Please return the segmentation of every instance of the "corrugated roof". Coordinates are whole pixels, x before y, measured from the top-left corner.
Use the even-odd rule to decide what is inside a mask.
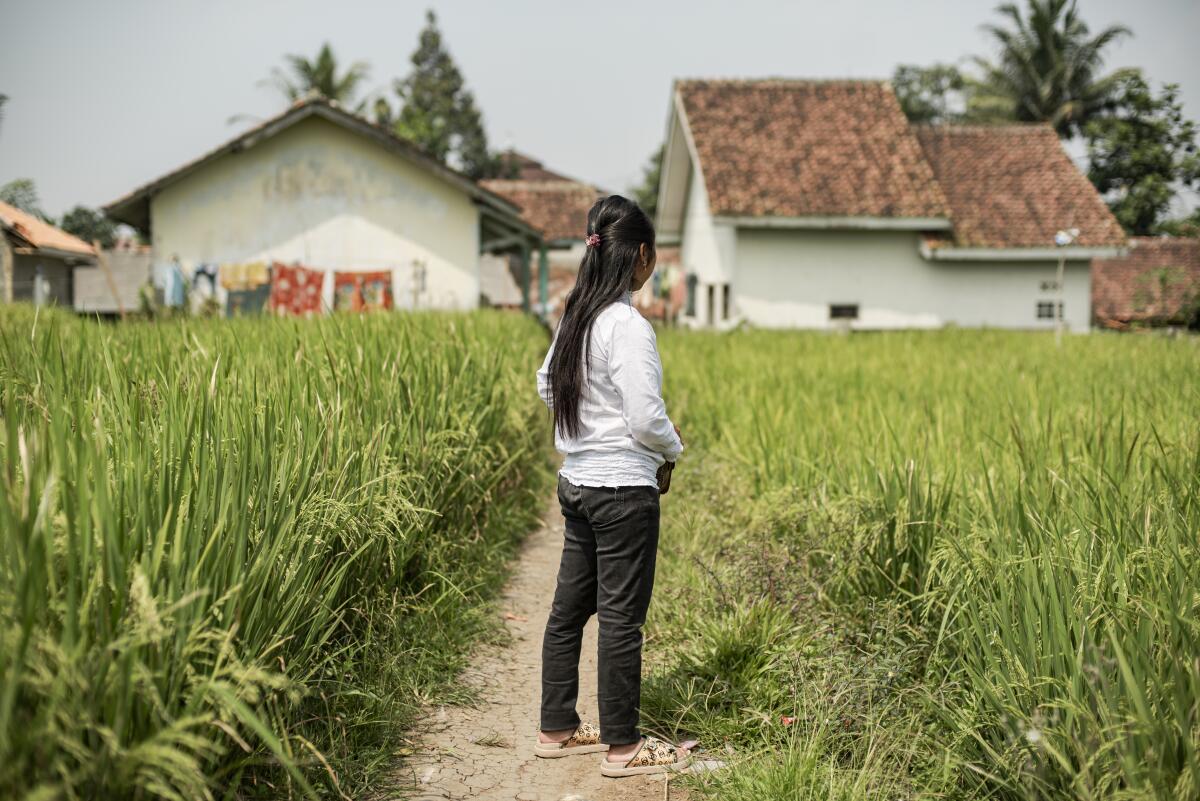
[[[766,79],[762,80],[682,80],[676,86],[701,165],[712,211],[716,215],[799,217],[852,216],[890,218],[946,218],[948,207],[889,84],[883,81]]]
[[[29,244],[33,248],[94,257],[95,251],[91,244],[16,207],[0,202],[0,221],[4,228]]]
[[[948,202],[953,228],[953,243],[962,247],[1005,248],[1054,247],[1055,232],[1078,227],[1077,247],[1118,247],[1125,243],[1125,234],[1092,184],[1069,159],[1052,127],[1039,124],[1011,124],[1007,125],[915,125],[917,137]]]

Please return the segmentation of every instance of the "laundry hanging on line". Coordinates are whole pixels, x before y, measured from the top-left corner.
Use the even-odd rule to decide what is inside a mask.
[[[243,263],[221,264],[219,270],[221,286],[227,290],[250,290],[270,282],[269,268],[265,262],[253,262],[251,263]]]
[[[227,316],[245,316],[262,314],[270,296],[270,271],[267,265],[261,262],[243,264],[222,264],[219,269],[221,286],[226,289],[226,299],[225,310]]]
[[[392,271],[354,272],[334,272],[334,309],[338,311],[363,311],[393,308]]]
[[[271,267],[270,309],[276,314],[283,315],[310,316],[319,312],[321,308],[321,294],[326,272],[297,265],[288,266],[275,261]]]

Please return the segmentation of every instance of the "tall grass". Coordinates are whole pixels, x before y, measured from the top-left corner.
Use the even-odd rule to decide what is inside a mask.
[[[793,659],[777,659],[762,680],[787,690],[782,699],[727,713],[670,716],[689,702],[681,686],[706,637],[693,613],[658,610],[655,631],[681,630],[675,658],[655,675],[648,705],[664,726],[698,729],[761,751],[765,760],[712,792],[744,798],[747,775],[761,778],[760,791],[796,766],[794,748],[779,744],[779,715],[818,698],[846,717],[842,739],[823,753],[881,796],[991,797],[1021,799],[1200,798],[1200,341],[1100,336],[1067,339],[1060,351],[1044,336],[959,331],[835,337],[750,331],[726,336],[677,334],[661,336],[669,395],[694,449],[677,478],[681,497],[664,508],[675,551],[665,560],[667,584],[693,595],[692,610],[720,619],[748,603],[786,606],[793,616],[792,630],[767,639],[791,638]],[[762,720],[762,734],[746,735],[746,721]],[[717,584],[695,565],[712,563]],[[697,502],[720,511],[697,516]]]
[[[546,469],[544,428],[527,376],[546,340],[532,321],[492,314],[337,317],[308,322],[248,320],[112,327],[11,307],[0,314],[0,798],[207,798],[233,793],[346,794],[371,766],[362,762],[366,735],[392,737],[423,692],[432,691],[473,635],[471,612],[498,580],[503,559],[539,510]]]

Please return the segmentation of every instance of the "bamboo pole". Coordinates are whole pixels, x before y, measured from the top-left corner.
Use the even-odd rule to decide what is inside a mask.
[[[103,271],[110,290],[117,305],[120,317],[123,322],[126,318],[126,313],[123,302],[121,299],[106,255],[101,247],[99,240],[93,239],[92,243],[96,252],[98,264]]]

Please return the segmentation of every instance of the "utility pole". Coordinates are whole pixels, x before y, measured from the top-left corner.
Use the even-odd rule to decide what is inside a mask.
[[[1060,231],[1055,234],[1055,244],[1059,251],[1056,286],[1057,292],[1057,299],[1055,311],[1055,341],[1057,347],[1061,347],[1064,325],[1063,309],[1064,305],[1065,263],[1065,254],[1062,249],[1074,243],[1080,234],[1078,227]]]
[[[413,264],[413,272],[411,285],[412,297],[412,305],[411,310],[416,311],[418,307],[419,295],[425,291],[426,275],[426,269],[424,260],[420,259],[414,259]]]

